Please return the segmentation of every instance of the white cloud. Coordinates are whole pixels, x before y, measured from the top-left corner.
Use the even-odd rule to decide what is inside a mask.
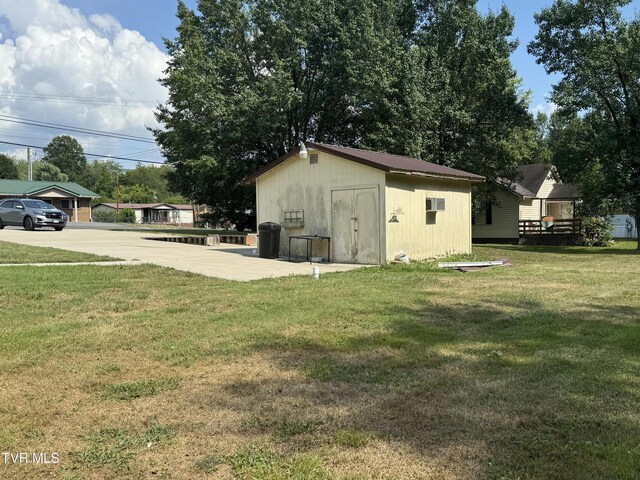
[[[530,109],[533,114],[536,115],[539,113],[544,113],[549,116],[557,110],[557,105],[551,102],[548,102],[550,103],[539,104],[534,107],[535,108]]]
[[[154,44],[137,32],[123,28],[113,16],[106,14],[85,17],[80,10],[67,7],[58,0],[0,0],[0,114],[140,136],[150,137],[144,126],[157,126],[153,115],[154,105],[166,101],[167,91],[156,82],[166,67],[168,57]],[[23,137],[20,143],[43,144],[43,140],[35,140],[45,134],[52,136],[63,132],[36,130],[26,126],[0,122],[0,134],[26,135],[26,128],[34,132],[34,141],[28,143]],[[121,150],[106,152],[104,148],[94,152],[125,156],[127,147],[130,151],[143,150],[146,144],[120,144]]]

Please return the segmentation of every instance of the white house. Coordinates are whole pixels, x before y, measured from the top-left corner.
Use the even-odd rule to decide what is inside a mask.
[[[471,253],[471,185],[484,180],[481,176],[408,157],[319,143],[307,143],[305,149],[295,149],[247,178],[246,182],[256,184],[257,223],[272,222],[282,224],[280,254],[288,254],[290,238],[292,254],[306,257],[306,241],[295,236],[308,235],[326,237],[312,240],[312,255],[342,263],[384,264],[404,252],[412,259],[425,259],[457,253]]]
[[[552,217],[552,221],[559,225],[566,225],[565,231],[575,233],[570,227],[574,219],[575,205],[578,198],[578,190],[576,186],[562,183],[554,166],[547,164],[533,164],[519,167],[518,172],[520,179],[515,182],[499,181],[499,188],[496,193],[495,201],[474,218],[473,235],[474,242],[502,242],[517,243],[523,232],[539,229],[543,218]]]
[[[130,209],[134,211],[135,215],[136,223],[145,224],[169,224],[187,227],[194,227],[193,205],[179,204],[172,205],[163,203],[157,204],[123,203],[118,204],[114,203],[101,203],[92,208],[94,213],[107,212],[115,213],[117,209]]]

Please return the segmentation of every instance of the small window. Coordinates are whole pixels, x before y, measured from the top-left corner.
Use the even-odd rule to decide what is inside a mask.
[[[318,164],[318,155],[317,153],[314,153],[310,154],[310,164]]]
[[[426,201],[426,211],[428,212],[432,212],[445,211],[445,199],[443,198],[427,198]]]
[[[301,223],[304,221],[304,217],[303,210],[290,210],[284,212],[284,223]]]
[[[492,204],[487,202],[485,211],[480,211],[476,213],[473,219],[473,225],[492,225]]]
[[[68,199],[64,199],[62,200],[61,201],[61,207],[64,209],[72,209],[72,201]]]

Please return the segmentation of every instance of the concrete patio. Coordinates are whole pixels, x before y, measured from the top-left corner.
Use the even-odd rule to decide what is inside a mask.
[[[39,247],[50,247],[99,255],[105,255],[128,261],[138,261],[219,278],[238,281],[249,281],[272,277],[280,277],[292,275],[310,275],[313,266],[319,266],[321,273],[346,271],[362,267],[362,265],[323,263],[317,264],[288,262],[284,259],[271,260],[259,258],[254,252],[257,248],[237,245],[204,246],[155,241],[144,238],[168,236],[164,234],[156,234],[145,231],[116,231],[97,228],[87,228],[86,224],[81,228],[68,227],[60,232],[46,229],[29,232],[17,227],[7,227],[0,231],[0,240]]]

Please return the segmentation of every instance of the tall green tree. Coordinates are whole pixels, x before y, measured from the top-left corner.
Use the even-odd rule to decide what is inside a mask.
[[[166,202],[168,199],[173,200],[177,199],[176,195],[170,188],[168,178],[173,169],[167,165],[159,165],[161,166],[137,164],[135,168],[125,171],[120,178],[120,184],[128,186],[139,185],[149,189],[153,191],[159,202]],[[177,203],[184,203],[184,197]]]
[[[33,166],[33,180],[44,181],[65,182],[69,181],[69,177],[65,174],[55,165],[51,163],[45,162],[39,162]]]
[[[627,21],[621,14],[621,8],[629,4],[631,0],[556,0],[552,6],[544,9],[535,16],[539,31],[534,41],[529,44],[529,52],[537,56],[537,61],[545,66],[547,72],[560,74],[562,78],[553,88],[552,99],[568,119],[565,131],[565,152],[573,152],[575,162],[582,166],[583,171],[593,173],[585,178],[585,190],[601,192],[600,205],[603,213],[610,213],[611,208],[622,208],[635,215],[637,224],[640,219],[640,56],[640,16]]]
[[[18,169],[16,163],[13,158],[8,155],[0,153],[0,179],[18,179],[19,177]]]
[[[509,40],[514,19],[505,8],[496,14],[480,15],[473,0],[252,0],[198,1],[198,15],[179,1],[177,38],[165,41],[171,58],[162,84],[169,88],[169,102],[159,108],[156,115],[163,128],[153,131],[169,163],[175,167],[169,178],[173,187],[191,199],[210,204],[221,218],[254,206],[254,189],[240,184],[245,176],[305,141],[310,140],[405,154],[482,174],[490,178],[514,176],[517,159],[507,143],[517,129],[535,128],[508,56],[517,45]]]
[[[100,195],[100,201],[115,199],[115,194],[118,176],[123,174],[123,168],[119,163],[112,160],[94,160],[88,164],[84,174],[79,183],[90,190]]]
[[[61,172],[65,174],[69,177],[69,181],[76,182],[81,181],[87,167],[87,161],[82,147],[76,139],[70,136],[64,135],[54,137],[44,149],[44,155],[42,160],[52,164],[59,168]]]

